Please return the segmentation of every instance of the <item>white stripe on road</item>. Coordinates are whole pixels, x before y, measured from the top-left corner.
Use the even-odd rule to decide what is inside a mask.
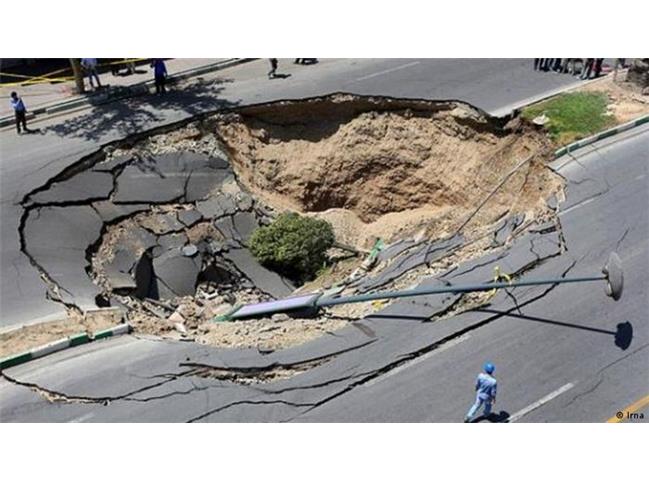
[[[470,338],[470,334],[465,334],[455,339],[450,341],[442,345],[438,348],[422,356],[405,363],[386,373],[363,384],[363,386],[367,387],[371,386],[392,376],[406,369],[421,363],[435,355],[440,353]]]
[[[544,404],[564,393],[569,390],[575,386],[575,384],[571,382],[566,384],[558,389],[549,394],[537,401],[531,404],[519,411],[510,416],[508,420],[510,423],[514,422],[529,413],[535,410]]]
[[[353,82],[356,82],[365,80],[396,71],[411,67],[419,64],[419,61],[415,61],[392,68],[381,71],[361,77],[355,79]]]
[[[67,423],[81,423],[90,419],[94,417],[94,414],[95,413],[91,412],[76,418],[68,421]]]

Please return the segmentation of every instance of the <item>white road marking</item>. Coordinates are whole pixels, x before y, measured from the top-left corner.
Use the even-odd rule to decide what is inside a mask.
[[[381,71],[361,77],[355,79],[353,82],[356,82],[366,80],[372,78],[389,73],[407,68],[416,65],[420,63],[419,61],[415,61],[392,68]]]
[[[95,413],[91,412],[86,414],[68,421],[67,423],[81,423],[90,419],[94,417],[94,414]]]
[[[422,356],[405,363],[390,371],[365,383],[363,386],[368,387],[386,379],[402,371],[425,361],[437,354],[438,354],[470,338],[470,334],[465,334],[442,345],[438,348]]]
[[[535,410],[544,404],[564,393],[574,387],[576,385],[574,383],[570,382],[561,387],[542,398],[510,416],[508,420],[510,423],[514,422],[529,413]]]

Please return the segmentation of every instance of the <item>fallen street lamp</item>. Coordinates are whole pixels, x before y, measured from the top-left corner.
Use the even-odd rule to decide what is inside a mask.
[[[247,305],[237,308],[218,320],[220,321],[268,317],[274,314],[283,313],[298,317],[310,317],[315,316],[320,308],[331,306],[379,300],[421,296],[446,293],[462,293],[488,291],[500,288],[507,288],[542,285],[555,285],[560,284],[605,281],[606,285],[605,290],[607,295],[615,300],[619,300],[623,291],[623,271],[619,256],[614,252],[610,254],[601,275],[586,277],[525,280],[510,282],[496,282],[468,285],[451,285],[434,288],[418,288],[400,291],[390,291],[360,295],[356,295],[337,297],[323,297],[318,293],[261,303]]]

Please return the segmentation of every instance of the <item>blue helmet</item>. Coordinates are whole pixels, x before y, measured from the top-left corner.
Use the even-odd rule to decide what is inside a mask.
[[[495,370],[495,366],[490,362],[488,362],[484,364],[484,371],[488,374],[492,374]]]

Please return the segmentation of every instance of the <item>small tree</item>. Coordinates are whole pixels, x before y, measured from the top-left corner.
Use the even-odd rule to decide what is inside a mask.
[[[335,240],[333,229],[327,221],[301,216],[295,213],[284,213],[279,216],[269,225],[256,229],[250,240],[250,250],[260,263],[290,278],[302,282],[313,279],[326,260],[326,251],[332,247]]]

